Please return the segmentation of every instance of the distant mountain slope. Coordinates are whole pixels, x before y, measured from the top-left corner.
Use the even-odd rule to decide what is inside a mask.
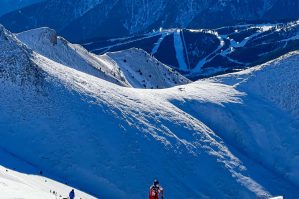
[[[44,26],[50,27],[58,31],[62,30],[64,26],[71,22],[75,19],[83,15],[99,3],[101,1],[95,0],[84,0],[74,1],[66,0],[68,1],[54,0],[46,0],[46,1],[23,8],[15,12],[10,13],[2,17],[4,20],[0,22],[1,23],[14,29],[14,31],[19,32],[30,29],[37,28]]]
[[[173,199],[186,198],[245,198],[268,198],[274,195],[283,195],[287,198],[296,198],[299,194],[298,157],[299,151],[298,136],[299,121],[297,117],[297,108],[285,106],[299,97],[297,92],[288,92],[290,88],[298,88],[299,52],[291,53],[268,64],[240,72],[166,89],[151,90],[122,87],[94,76],[54,61],[31,50],[0,25],[0,111],[0,126],[1,132],[0,147],[41,168],[55,179],[68,179],[69,183],[100,198],[129,198],[136,199],[147,197],[147,189],[154,178],[158,178],[165,189],[166,196]],[[283,103],[274,93],[282,93]]]
[[[45,2],[24,8],[19,11],[12,12],[0,18],[0,22],[12,31],[19,32],[29,29],[45,26],[53,28],[60,34],[71,41],[76,42],[101,37],[117,37],[132,34],[141,33],[145,33],[161,27],[166,28],[190,28],[194,29],[203,28],[212,28],[253,21],[271,22],[295,20],[299,18],[299,2],[292,0],[276,1],[278,0],[216,0],[212,1],[192,0],[174,0],[170,1],[166,0],[143,1],[121,0],[79,0],[73,1],[67,0],[46,0]],[[280,9],[287,11],[281,13]]]
[[[203,77],[207,77],[248,67],[263,63],[280,56],[288,52],[299,49],[299,20],[291,23],[231,26],[211,30],[205,29],[192,30],[194,29],[178,29],[162,30],[141,35],[109,39],[97,39],[81,44],[93,53],[101,54],[110,51],[118,51],[133,47],[141,48],[150,53],[159,60],[193,79],[197,79]]]
[[[14,11],[30,5],[36,3],[43,1],[45,0],[1,0],[0,3],[0,16],[1,16],[12,11]]]

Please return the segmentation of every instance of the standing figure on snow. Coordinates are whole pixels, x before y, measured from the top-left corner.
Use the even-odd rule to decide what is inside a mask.
[[[159,181],[158,180],[154,180],[154,182],[153,184],[150,188],[149,195],[149,199],[164,199],[164,192],[163,188],[159,185]]]
[[[75,193],[73,188],[72,190],[69,194],[69,198],[72,199],[76,198],[75,197]]]

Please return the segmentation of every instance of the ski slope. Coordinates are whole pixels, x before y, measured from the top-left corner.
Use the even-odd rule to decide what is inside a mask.
[[[299,127],[297,99],[299,64],[299,52],[293,52],[270,63],[240,72],[164,89],[139,89],[121,86],[63,64],[30,49],[8,31],[1,27],[0,42],[0,82],[0,124],[1,134],[0,147],[43,170],[46,177],[59,181],[66,178],[68,183],[98,198],[128,198],[137,199],[147,197],[148,189],[154,178],[158,178],[165,190],[166,196],[173,199],[180,198],[194,199],[199,198],[268,198],[279,195],[291,198],[298,196],[299,177],[298,162],[299,147],[297,130]],[[3,161],[2,166],[10,161]]]
[[[209,77],[250,67],[265,63],[284,54],[298,49],[299,21],[294,21],[287,23],[263,24],[254,24],[227,26],[215,29],[163,29],[145,34],[139,34],[134,36],[109,39],[103,38],[88,40],[88,43],[81,42],[83,46],[94,53],[103,54],[109,51],[113,52],[135,47],[140,48],[150,53],[161,62],[181,72],[186,76],[192,79],[197,79]]]

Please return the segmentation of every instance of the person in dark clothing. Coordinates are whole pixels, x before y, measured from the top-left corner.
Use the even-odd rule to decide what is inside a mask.
[[[157,180],[155,180],[153,184],[150,188],[149,195],[149,199],[164,199],[164,192],[163,188],[159,185],[159,181]]]
[[[72,190],[69,194],[69,198],[72,199],[76,198],[75,197],[75,193],[73,188]]]

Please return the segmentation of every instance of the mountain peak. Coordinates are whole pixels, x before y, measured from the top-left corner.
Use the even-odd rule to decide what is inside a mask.
[[[101,56],[104,59],[112,60],[117,66],[123,72],[126,79],[132,87],[139,88],[145,88],[152,89],[173,87],[174,86],[190,83],[191,81],[186,78],[182,75],[166,65],[162,63],[145,51],[141,49],[135,48],[124,50],[116,52],[107,53]]]
[[[18,34],[18,38],[23,39],[21,40],[26,40],[30,41],[34,40],[35,41],[40,41],[44,43],[47,43],[52,45],[56,45],[57,43],[57,35],[56,31],[50,28],[46,27],[41,27],[43,28],[39,28],[26,31]]]
[[[15,35],[0,25],[0,77],[6,80],[10,80],[18,85],[28,85],[32,84],[36,85],[36,88],[41,85],[41,81],[43,76],[41,72],[32,61],[32,50],[27,47],[27,46],[17,39]]]
[[[7,41],[8,39],[8,35],[11,33],[6,29],[5,28],[1,23],[0,25],[0,34],[2,40],[2,38],[6,38]]]

